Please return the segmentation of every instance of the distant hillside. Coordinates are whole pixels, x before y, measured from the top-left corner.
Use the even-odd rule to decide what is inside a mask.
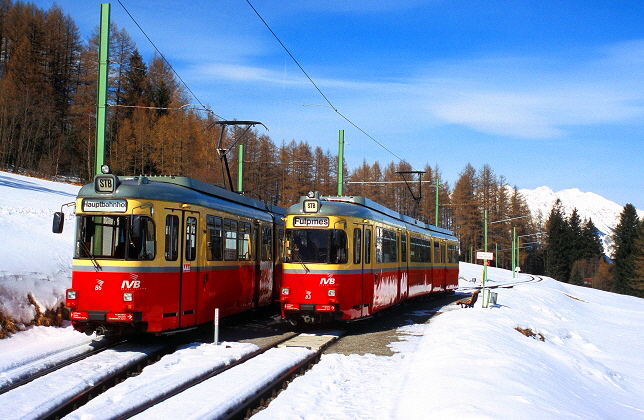
[[[570,216],[575,207],[581,219],[591,219],[600,232],[605,252],[609,257],[612,253],[612,242],[610,238],[624,208],[616,203],[594,193],[581,191],[575,188],[555,192],[548,187],[544,186],[533,190],[525,189],[520,190],[534,217],[540,217],[546,220],[556,200],[560,199],[566,216]],[[644,215],[644,211],[638,209],[638,215],[641,219]]]

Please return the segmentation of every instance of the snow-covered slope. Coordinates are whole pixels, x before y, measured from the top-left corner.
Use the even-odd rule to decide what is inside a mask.
[[[52,233],[53,212],[60,211],[62,205],[74,201],[80,186],[44,180],[0,171],[0,311],[20,323],[28,324],[35,316],[35,308],[28,300],[28,294],[32,295],[43,311],[56,308],[64,299],[65,289],[71,285],[71,268],[73,245],[74,218],[71,209],[66,211],[66,230],[60,235]]]
[[[546,185],[533,190],[525,189],[518,190],[525,199],[534,217],[541,217],[545,222],[557,198],[561,201],[566,216],[570,216],[576,207],[581,220],[590,219],[600,232],[605,252],[610,256],[612,243],[611,236],[615,227],[619,222],[623,207],[618,204],[592,192],[583,192],[576,188],[568,189],[555,192]],[[640,218],[644,217],[644,211],[638,209],[638,214]]]

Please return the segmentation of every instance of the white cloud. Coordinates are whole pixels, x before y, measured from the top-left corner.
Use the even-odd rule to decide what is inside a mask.
[[[644,116],[644,87],[643,60],[644,42],[633,42],[604,49],[608,54],[595,59],[576,62],[547,59],[509,59],[465,60],[445,65],[434,71],[433,77],[420,82],[419,88],[425,92],[425,107],[446,123],[461,124],[485,133],[522,138],[557,138],[566,136],[568,126],[630,123],[641,124]]]
[[[587,52],[577,51],[574,56],[514,57],[499,57],[418,64],[427,70],[422,77],[394,80],[347,80],[324,77],[336,73],[334,68],[307,68],[316,84],[339,111],[370,134],[393,132],[409,132],[412,125],[415,130],[447,124],[461,125],[482,133],[526,139],[551,139],[566,138],[572,127],[608,124],[643,124],[644,109],[644,40],[608,45],[601,49]],[[250,92],[269,101],[289,103],[293,105],[329,105],[295,65],[285,59],[283,69],[257,64],[247,64],[253,58],[247,57],[235,62],[201,64],[191,69],[189,78],[204,84],[223,85],[228,89]],[[290,110],[298,114],[311,112]],[[275,108],[270,112],[284,113]]]

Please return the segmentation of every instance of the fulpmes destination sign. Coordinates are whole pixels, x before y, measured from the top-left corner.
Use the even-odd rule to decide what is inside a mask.
[[[107,212],[122,213],[126,212],[127,208],[127,200],[110,200],[88,199],[84,199],[82,205],[82,212]]]
[[[316,227],[325,228],[329,226],[329,218],[325,217],[294,217],[293,222],[293,227],[297,228],[298,227]]]

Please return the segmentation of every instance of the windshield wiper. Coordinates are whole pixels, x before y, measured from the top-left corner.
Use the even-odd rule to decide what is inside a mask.
[[[95,268],[96,271],[102,271],[102,268],[87,246],[84,241],[80,240],[79,241],[85,253],[90,259]]]
[[[298,249],[298,251],[294,253],[296,254],[297,259],[300,261],[298,261],[303,267],[306,273],[308,274],[310,271],[302,259]]]

